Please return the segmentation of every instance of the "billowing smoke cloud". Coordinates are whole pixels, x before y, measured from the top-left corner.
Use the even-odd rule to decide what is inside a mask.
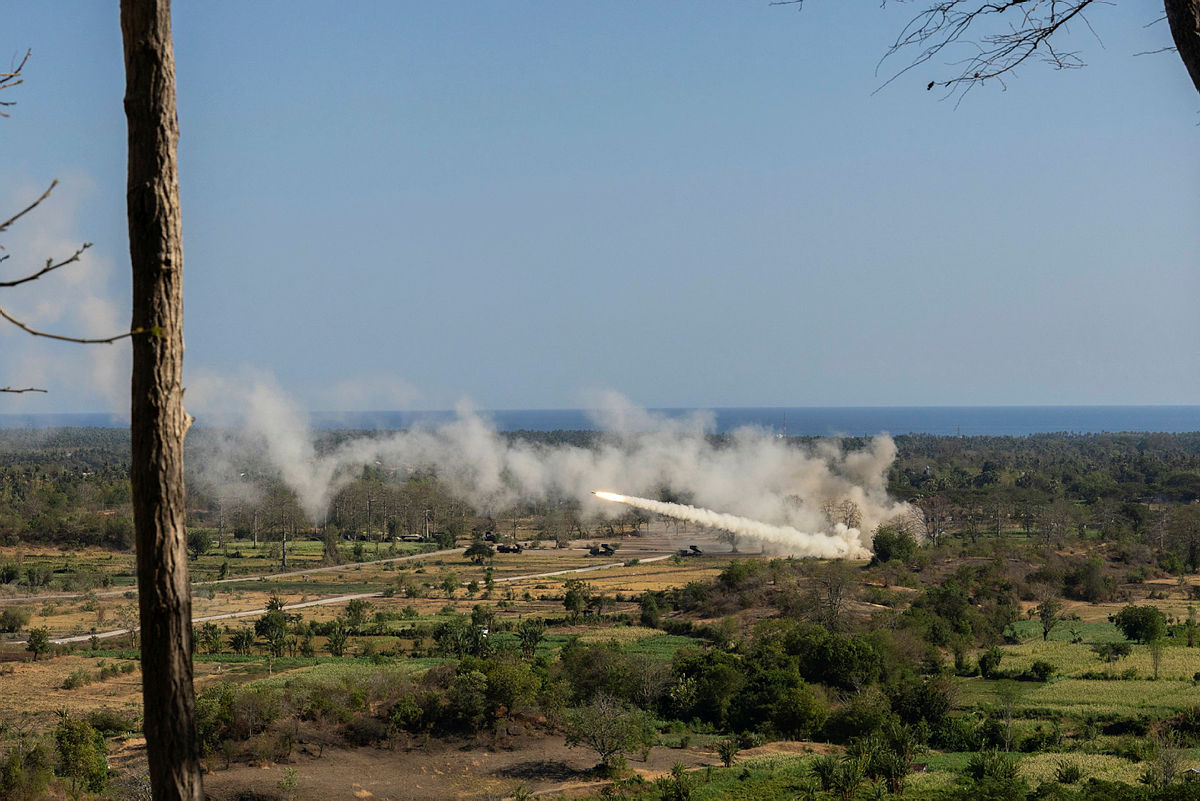
[[[804,449],[757,428],[740,429],[718,444],[711,439],[713,416],[701,414],[681,420],[656,416],[613,394],[603,396],[596,418],[607,431],[596,447],[552,446],[505,439],[483,417],[464,404],[451,424],[353,440],[319,454],[304,417],[265,376],[243,376],[238,381],[192,380],[188,404],[201,423],[213,424],[209,400],[221,398],[227,409],[242,409],[242,428],[236,436],[226,435],[200,466],[198,479],[215,490],[230,479],[231,467],[250,458],[269,461],[313,522],[321,521],[334,494],[361,473],[361,466],[378,464],[403,470],[433,469],[451,490],[482,514],[497,514],[523,501],[559,498],[578,499],[586,512],[613,515],[621,510],[591,495],[596,488],[610,488],[631,496],[658,495],[663,489],[696,505],[693,521],[773,543],[780,552],[827,556],[863,556],[876,525],[908,512],[907,505],[892,501],[886,494],[886,472],[897,452],[890,437],[876,437],[867,448],[847,453],[834,441]]]

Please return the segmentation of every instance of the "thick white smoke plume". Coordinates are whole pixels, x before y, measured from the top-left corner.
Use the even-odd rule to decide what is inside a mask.
[[[807,556],[826,558],[864,558],[870,555],[869,550],[857,543],[859,536],[843,523],[836,523],[831,534],[815,534],[802,532],[790,526],[778,526],[751,519],[688,505],[627,496],[598,490],[593,494],[604,500],[612,501],[657,514],[696,523],[703,526],[727,531],[763,542],[780,546],[785,550]]]
[[[362,466],[377,464],[402,471],[433,469],[452,491],[483,514],[497,514],[522,501],[562,498],[578,499],[586,512],[615,515],[620,509],[591,495],[596,487],[616,488],[629,495],[657,495],[663,490],[724,514],[697,522],[771,542],[780,553],[831,556],[860,556],[866,553],[875,527],[910,510],[886,496],[886,472],[897,452],[888,436],[876,437],[867,448],[847,453],[834,441],[804,449],[760,429],[739,429],[717,445],[707,436],[714,426],[711,415],[697,415],[684,420],[657,417],[613,394],[605,397],[596,418],[608,428],[600,443],[591,448],[509,441],[465,405],[451,424],[352,440],[319,455],[303,414],[290,404],[268,378],[251,376],[235,382],[201,381],[188,390],[189,405],[201,424],[213,425],[214,399],[243,410],[239,434],[223,436],[212,454],[203,455],[197,477],[208,489],[229,498],[223,487],[237,484],[237,465],[249,459],[268,460],[313,522],[321,522],[335,493],[360,475]]]

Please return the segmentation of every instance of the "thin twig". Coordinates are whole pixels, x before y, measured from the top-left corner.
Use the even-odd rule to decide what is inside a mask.
[[[1144,51],[1140,51],[1133,54],[1135,56],[1155,55],[1165,53],[1178,52],[1176,47],[1172,46],[1165,46],[1156,50]]]
[[[5,73],[0,73],[0,90],[7,89],[22,83],[21,73],[31,54],[31,49],[25,55],[17,66],[12,71]],[[0,107],[6,107],[14,105],[16,101],[0,101]],[[6,117],[10,116],[6,112],[0,111],[0,117]]]
[[[0,387],[0,392],[17,394],[31,392],[47,393],[49,392],[45,389],[33,387],[22,388]]]
[[[102,338],[79,338],[39,331],[34,329],[7,313],[4,309],[0,307],[0,316],[19,328],[32,335],[62,341],[83,344],[111,344],[123,339],[142,333],[147,333],[147,329],[136,329],[113,336]]]
[[[950,90],[965,92],[975,85],[1007,75],[1032,58],[1039,56],[1058,70],[1083,67],[1083,62],[1077,53],[1057,50],[1050,39],[1076,18],[1088,24],[1083,12],[1093,3],[1110,4],[1100,0],[1072,0],[1046,3],[1041,0],[1002,0],[995,2],[956,0],[940,0],[924,10],[906,25],[881,61],[914,46],[921,49],[913,60],[885,82],[885,86],[916,67],[927,63],[951,45],[960,42],[973,44],[978,52],[960,62],[962,68],[958,76],[947,79],[930,81],[927,88],[941,86]],[[1007,31],[983,34],[976,42],[965,38],[968,31],[982,20],[1016,10],[1018,19]]]
[[[5,282],[0,282],[0,288],[9,288],[33,281],[50,272],[66,265],[79,261],[83,252],[93,245],[86,241],[69,257],[56,263],[51,259],[47,259],[45,266],[36,272],[25,277],[11,281]],[[1,261],[8,256],[0,258]]]
[[[25,208],[0,224],[0,233],[2,233],[16,221],[34,209],[49,197],[51,193],[57,185],[58,181],[54,179],[51,184],[43,194]]]

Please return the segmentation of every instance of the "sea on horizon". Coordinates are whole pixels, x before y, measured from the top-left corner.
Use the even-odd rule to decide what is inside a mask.
[[[693,408],[650,409],[651,414],[680,419],[700,411],[711,411],[718,434],[749,425],[791,436],[868,436],[881,433],[980,436],[1020,436],[1043,433],[1200,432],[1200,406],[947,406],[943,407],[733,407],[704,410]],[[318,412],[311,414],[312,426],[324,429],[388,430],[434,426],[454,420],[454,411],[372,411],[368,412]],[[586,409],[554,409],[550,410],[499,410],[479,412],[500,431],[594,430],[601,427]],[[0,429],[36,429],[70,427],[126,427],[127,419],[113,414],[0,414]],[[202,418],[196,426],[206,425]]]

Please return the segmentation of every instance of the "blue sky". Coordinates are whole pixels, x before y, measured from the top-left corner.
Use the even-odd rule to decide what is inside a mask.
[[[1200,281],[1196,270],[1200,245],[1200,100],[1174,54],[1134,56],[1168,44],[1169,33],[1145,4],[1102,5],[1069,40],[1090,66],[1065,73],[1030,64],[1002,87],[975,89],[958,106],[923,86],[953,69],[934,62],[873,93],[903,61],[876,63],[915,5],[812,1],[802,10],[755,2],[255,3],[210,1],[175,5],[185,243],[188,382],[266,374],[308,408],[445,408],[466,397],[484,409],[582,406],[594,390],[615,390],[646,406],[1200,403]],[[55,176],[62,182],[52,201],[5,239],[7,276],[84,240],[95,242],[84,268],[0,298],[8,306],[58,330],[95,332],[128,321],[124,192],[123,77],[116,3],[15,2],[8,11],[0,60],[35,52],[1,135],[0,200],[13,210]],[[0,411],[87,411],[125,408],[124,350],[37,343],[0,329],[0,385],[41,384],[52,394],[0,397]]]

